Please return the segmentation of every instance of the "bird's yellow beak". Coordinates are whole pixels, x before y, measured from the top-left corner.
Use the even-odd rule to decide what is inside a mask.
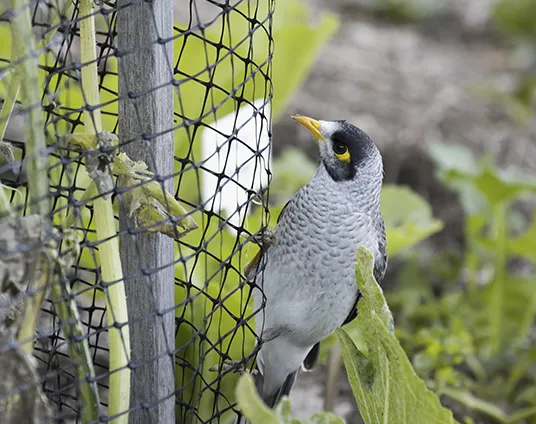
[[[319,121],[316,120],[309,117],[303,116],[291,116],[291,118],[297,121],[306,127],[312,134],[314,138],[318,141],[325,140],[325,138],[320,130],[321,125]]]

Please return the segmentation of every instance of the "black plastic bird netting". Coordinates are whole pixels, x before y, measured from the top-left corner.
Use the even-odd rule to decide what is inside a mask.
[[[5,423],[38,422],[196,423],[232,421],[236,415],[235,387],[239,368],[248,366],[255,353],[257,340],[251,291],[253,276],[246,279],[244,269],[258,250],[257,236],[267,223],[267,187],[270,177],[270,115],[273,0],[226,1],[222,0],[31,0],[3,0],[0,4],[0,300],[0,422]]]

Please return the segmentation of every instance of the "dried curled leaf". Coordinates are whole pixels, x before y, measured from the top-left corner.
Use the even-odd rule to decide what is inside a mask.
[[[13,147],[11,143],[0,141],[0,166],[13,163],[15,162],[15,159],[13,151]]]
[[[119,175],[118,186],[123,189],[131,188],[123,194],[123,201],[128,215],[134,222],[136,227],[145,228],[149,231],[156,231],[175,239],[179,238],[198,227],[195,221],[173,196],[160,184],[152,179],[154,175],[149,171],[146,163],[133,161],[124,153],[119,153],[113,164],[113,171]]]
[[[23,311],[23,300],[21,295],[26,289],[29,277],[29,269],[27,262],[30,256],[27,251],[27,246],[38,245],[42,243],[42,233],[43,227],[41,218],[37,215],[29,215],[24,217],[12,216],[0,220],[0,327],[0,337],[8,331],[12,336],[17,330],[17,323]],[[20,248],[25,245],[26,249]]]
[[[3,352],[0,356],[0,366],[2,370],[2,379],[0,379],[0,414],[3,424],[12,424],[25,423],[36,424],[50,422],[52,421],[52,412],[50,406],[46,397],[42,391],[39,374],[37,370],[37,362],[33,356],[24,352],[19,348],[14,348]],[[0,337],[0,344],[5,347],[9,341]],[[27,390],[20,390],[26,385]]]
[[[22,295],[30,284],[32,276],[32,266],[36,267],[34,260],[39,257],[39,248],[33,249],[30,255],[27,250],[31,246],[43,246],[43,225],[41,217],[37,215],[29,215],[24,217],[12,216],[0,220],[0,346],[8,346],[20,328],[24,317],[24,299]],[[52,415],[47,399],[42,392],[35,358],[23,350],[23,344],[4,351],[0,354],[0,367],[2,374],[0,381],[0,421],[7,424],[12,423],[37,423],[50,422]]]
[[[114,187],[115,186],[112,173],[112,164],[115,159],[115,150],[113,150],[117,143],[117,138],[114,133],[104,132],[100,132],[98,138],[98,147],[102,150],[91,150],[86,160],[86,168],[90,177],[95,183],[98,193],[102,195],[105,199],[109,198]],[[85,134],[78,139],[81,142],[92,136]],[[113,153],[106,152],[107,149]]]

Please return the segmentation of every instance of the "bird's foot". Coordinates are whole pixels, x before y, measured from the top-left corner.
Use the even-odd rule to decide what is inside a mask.
[[[241,233],[241,237],[257,244],[266,248],[270,247],[275,241],[275,234],[273,230],[269,228],[265,228],[250,236],[245,233]]]
[[[222,363],[209,368],[209,371],[213,372],[217,372],[219,373],[227,371],[232,371],[237,374],[242,375],[249,373],[253,375],[256,375],[258,371],[254,369],[255,370],[248,370],[243,361],[224,360]]]
[[[260,231],[255,235],[253,237],[253,241],[261,245],[266,248],[269,247],[274,244],[275,240],[275,233],[272,229],[268,228],[264,228],[264,229]]]

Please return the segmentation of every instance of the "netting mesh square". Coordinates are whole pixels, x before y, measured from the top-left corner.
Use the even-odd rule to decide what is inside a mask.
[[[125,422],[168,422],[170,416],[178,423],[232,422],[236,414],[235,386],[239,369],[249,366],[256,352],[255,312],[250,289],[259,282],[262,266],[245,276],[244,269],[258,251],[259,235],[268,223],[268,185],[270,180],[272,19],[274,0],[217,1],[213,0],[114,1],[80,0],[5,0],[0,5],[0,191],[0,367],[4,376],[0,385],[0,415],[3,422]]]

